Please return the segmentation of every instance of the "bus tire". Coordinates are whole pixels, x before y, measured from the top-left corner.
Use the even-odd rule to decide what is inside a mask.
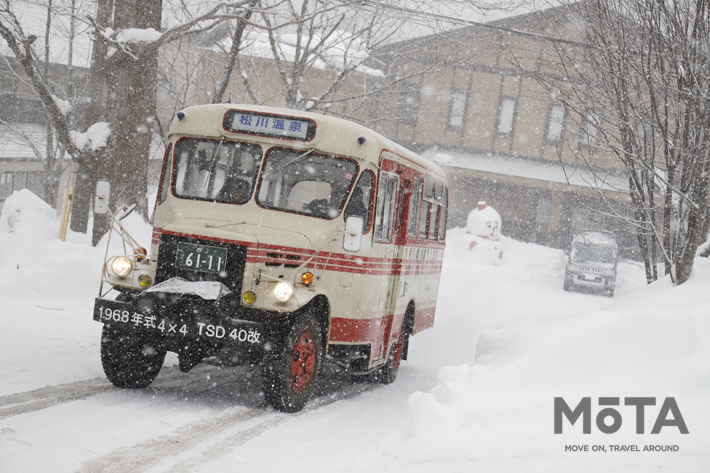
[[[396,380],[399,368],[401,364],[403,340],[404,333],[403,332],[393,344],[387,359],[387,362],[382,366],[374,371],[373,376],[373,381],[380,384],[387,385],[392,383]]]
[[[120,388],[136,389],[146,387],[152,383],[159,373],[166,356],[166,350],[157,343],[151,341],[137,333],[117,330],[105,325],[102,332],[101,347],[101,359],[104,372],[107,378],[111,383]]]
[[[301,411],[312,395],[322,357],[323,347],[319,325],[313,315],[305,315],[298,319],[286,337],[280,351],[264,360],[262,369],[264,394],[267,401],[277,410],[290,413]]]

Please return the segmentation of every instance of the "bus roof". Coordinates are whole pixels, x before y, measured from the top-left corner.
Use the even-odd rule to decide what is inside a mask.
[[[182,135],[232,139],[253,139],[256,133],[233,131],[224,128],[223,123],[226,114],[231,110],[238,110],[286,117],[303,118],[315,123],[315,135],[309,140],[283,137],[260,136],[260,140],[266,139],[274,144],[283,144],[296,149],[309,149],[313,148],[338,155],[350,156],[366,160],[379,167],[382,151],[389,151],[393,158],[410,164],[414,164],[422,170],[435,174],[444,179],[445,175],[437,165],[408,150],[376,132],[358,124],[346,120],[331,116],[283,108],[241,104],[224,103],[193,106],[182,110],[177,115],[184,114],[182,119],[175,117],[172,121],[168,135],[169,139],[172,135]],[[365,137],[364,143],[360,143],[359,137]]]

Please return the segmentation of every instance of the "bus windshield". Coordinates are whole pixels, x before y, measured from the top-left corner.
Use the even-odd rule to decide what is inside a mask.
[[[252,193],[261,161],[262,151],[259,145],[224,141],[186,138],[180,140],[176,146],[176,174],[174,188],[175,195],[179,197],[203,199],[228,203],[243,204],[248,201]]]
[[[333,219],[339,215],[356,176],[358,172],[358,165],[354,160],[316,153],[312,150],[308,151],[299,151],[273,147],[266,155],[257,197],[257,203],[266,208],[286,211],[328,219]]]

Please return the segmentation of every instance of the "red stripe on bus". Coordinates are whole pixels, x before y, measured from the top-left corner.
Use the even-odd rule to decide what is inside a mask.
[[[383,327],[385,323],[385,317],[366,319],[352,319],[332,317],[331,323],[329,340],[341,342],[372,342],[373,346],[381,346]],[[387,316],[388,319],[393,316]]]
[[[418,310],[417,309],[415,317],[415,323],[413,331],[413,335],[417,333],[428,328],[430,328],[434,325],[435,313],[435,307],[430,308]]]
[[[384,333],[387,324],[392,324],[392,335],[399,333],[402,322],[404,319],[404,314],[398,314],[394,316],[390,315],[377,318],[365,319],[352,319],[336,317],[331,317],[331,324],[329,340],[335,342],[363,343],[368,342],[372,343],[373,350],[379,349],[382,345]],[[414,334],[431,327],[434,325],[435,311],[435,307],[417,310],[415,314],[415,324],[413,330]]]
[[[187,233],[161,230],[160,234],[154,228],[154,237],[161,234],[190,238],[221,243],[236,244],[247,247],[247,262],[254,264],[286,264],[300,266],[307,261],[306,267],[318,270],[370,275],[429,275],[441,273],[442,260],[396,259],[389,259],[330,252],[321,252],[309,262],[308,260],[317,252],[310,249],[264,244],[257,246],[257,243],[196,235]],[[269,255],[277,252],[280,256]]]

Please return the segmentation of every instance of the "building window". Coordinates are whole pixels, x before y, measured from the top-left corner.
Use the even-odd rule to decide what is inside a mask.
[[[417,121],[419,111],[420,97],[419,87],[416,84],[408,83],[403,84],[400,106],[400,114],[399,119],[400,123],[410,125],[415,125]]]
[[[601,118],[599,112],[590,108],[584,113],[580,134],[580,141],[583,146],[590,147],[596,147],[599,145]]]
[[[565,109],[563,105],[557,104],[552,104],[550,107],[548,117],[548,123],[546,137],[547,141],[553,142],[557,142],[561,140],[563,130],[565,115]]]
[[[28,173],[22,172],[16,172],[12,173],[7,172],[3,173],[0,173],[0,200],[4,200],[8,197],[15,191],[21,190],[27,187]]]
[[[13,188],[13,174],[9,173],[0,173],[0,200],[4,200],[11,195]]]
[[[454,91],[451,95],[451,104],[449,114],[448,126],[455,129],[459,129],[463,128],[466,109],[467,93],[464,91]]]
[[[512,133],[513,129],[516,105],[516,100],[509,97],[503,97],[500,104],[499,108],[497,129],[497,133],[503,135],[509,135]]]

